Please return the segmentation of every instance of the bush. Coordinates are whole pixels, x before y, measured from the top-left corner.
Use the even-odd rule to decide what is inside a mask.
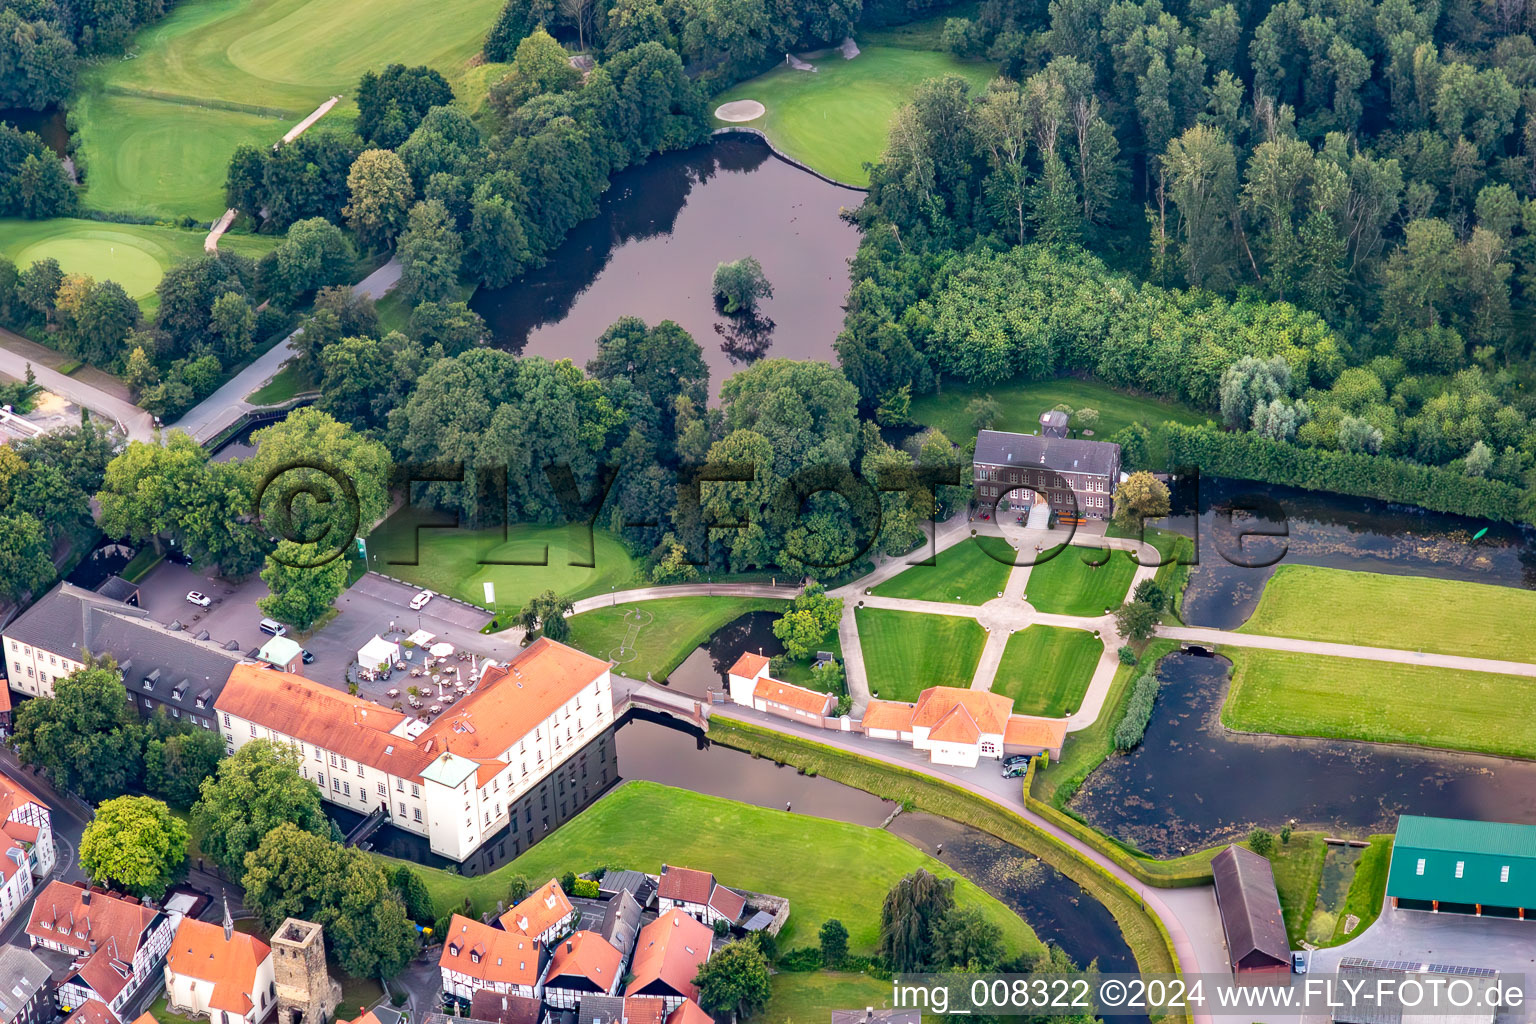
[[[583,878],[576,878],[572,885],[570,895],[580,897],[596,899],[600,894],[599,884],[596,880]]]
[[[780,957],[776,965],[780,970],[788,972],[802,972],[817,971],[823,969],[823,957],[819,947],[807,946],[801,946],[791,950]]]
[[[1273,834],[1263,828],[1255,828],[1248,837],[1248,845],[1253,852],[1265,857],[1271,856],[1275,849],[1275,838]]]
[[[1133,648],[1128,645],[1123,645],[1118,648],[1117,655],[1121,664],[1134,666],[1137,662],[1138,658]]]
[[[1133,749],[1140,743],[1150,720],[1159,685],[1154,669],[1142,674],[1134,683],[1126,703],[1124,715],[1114,731],[1113,741],[1117,750],[1126,751]]]

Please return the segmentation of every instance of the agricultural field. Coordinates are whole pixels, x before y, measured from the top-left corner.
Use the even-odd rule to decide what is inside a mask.
[[[1103,642],[1085,630],[1039,625],[1033,625],[1009,638],[992,687],[992,691],[1013,698],[1015,713],[1059,717],[1070,714],[1080,707],[1103,650]]]
[[[1536,739],[1528,724],[1536,714],[1536,687],[1525,677],[1299,653],[1222,647],[1221,652],[1234,662],[1231,686],[1221,714],[1224,726],[1249,732],[1386,742],[1522,757],[1536,757]]]
[[[501,0],[441,0],[425,5],[410,0],[370,0],[365,12],[352,0],[187,0],[139,35],[128,59],[104,61],[84,72],[73,116],[78,126],[78,151],[87,175],[86,203],[93,208],[214,220],[224,209],[223,188],[229,157],[239,144],[270,144],[332,94],[349,97],[319,123],[323,126],[355,116],[350,97],[362,72],[395,61],[433,66],[458,85],[501,7]]]
[[[777,149],[832,179],[857,186],[868,185],[868,175],[863,163],[878,161],[885,149],[890,124],[898,108],[911,98],[921,81],[953,74],[968,80],[973,90],[982,90],[998,71],[991,63],[964,61],[934,50],[903,45],[868,45],[853,60],[845,60],[836,49],[803,56],[818,69],[813,74],[784,65],[726,90],[710,102],[717,105],[738,100],[757,100],[766,108],[762,116],[743,125],[762,130]]]
[[[1240,632],[1536,663],[1536,633],[1530,626],[1536,619],[1536,592],[1517,588],[1423,577],[1392,575],[1285,564],[1269,579],[1256,610]]]
[[[985,630],[972,618],[859,607],[855,612],[870,691],[882,699],[914,701],[922,690],[931,686],[969,687],[985,642]]]
[[[779,940],[781,950],[815,943],[822,922],[837,917],[848,928],[850,952],[872,954],[878,942],[881,904],[890,885],[921,867],[939,876],[956,878],[957,905],[976,907],[1001,928],[1010,955],[1041,948],[1030,926],[995,898],[893,834],[877,829],[759,807],[645,781],[632,781],[621,785],[509,864],[482,876],[470,877],[416,865],[440,913],[460,909],[467,897],[478,911],[492,908],[505,896],[510,877],[521,874],[535,884],[570,871],[579,873],[601,866],[658,872],[664,863],[684,864],[713,872],[723,884],[788,897],[793,909]]]
[[[995,599],[1004,588],[1017,555],[1016,551],[1000,538],[974,537],[936,553],[933,565],[915,565],[874,588],[872,593],[879,596],[979,605]],[[924,547],[907,556],[911,560],[920,560],[924,555]]]
[[[159,304],[154,291],[166,270],[176,263],[202,253],[206,231],[157,225],[132,225],[71,218],[32,220],[0,217],[0,253],[22,268],[42,259],[54,258],[65,273],[85,274],[97,280],[114,280],[149,313]],[[226,234],[219,243],[224,247],[257,258],[277,244],[279,238],[241,234]]]

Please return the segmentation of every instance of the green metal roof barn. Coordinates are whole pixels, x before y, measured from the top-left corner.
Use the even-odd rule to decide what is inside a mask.
[[[1387,893],[1396,907],[1524,918],[1526,908],[1536,909],[1536,826],[1405,815],[1399,819],[1387,883]]]

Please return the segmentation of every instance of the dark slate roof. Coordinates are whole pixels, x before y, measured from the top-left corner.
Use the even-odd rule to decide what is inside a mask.
[[[1052,437],[987,430],[981,430],[978,434],[973,461],[978,464],[1037,468],[1041,466],[1061,472],[1073,472],[1112,477],[1119,462],[1120,447],[1111,442]]]
[[[599,933],[620,952],[624,959],[628,961],[634,949],[641,923],[642,907],[626,888],[610,900]]]
[[[620,891],[629,891],[642,908],[649,906],[657,892],[657,883],[648,875],[639,871],[627,870],[610,871],[605,873],[599,884],[600,892],[606,895],[616,894]]]
[[[888,1009],[866,1008],[868,1009],[831,1010],[830,1015],[831,1024],[920,1024],[921,1012],[913,1009]]]
[[[488,989],[483,989],[475,992],[472,998],[470,1016],[474,1020],[489,1022],[493,1024],[538,1024],[542,1013],[542,1002],[536,998],[497,993]],[[446,1018],[454,1024],[461,1024],[461,1019]]]
[[[49,986],[51,972],[47,964],[28,948],[17,945],[0,946],[0,977],[4,982],[4,987],[0,989],[0,1022],[7,1024],[17,1019],[28,1002],[40,991]]]
[[[1233,968],[1290,964],[1290,948],[1271,866],[1267,859],[1242,847],[1230,845],[1215,856],[1211,863],[1218,907]]]
[[[66,583],[54,589],[5,630],[5,636],[79,661],[85,651],[98,655],[110,654],[118,661],[125,685],[141,708],[140,694],[195,715],[212,719],[215,700],[242,657],[210,642],[196,640],[186,631],[173,631],[149,618],[144,610],[126,606]]]
[[[110,575],[99,584],[95,591],[98,595],[113,600],[125,603],[139,594],[139,586],[117,575]]]
[[[582,996],[579,1007],[579,1024],[617,1024],[623,1020],[624,997],[592,994]]]

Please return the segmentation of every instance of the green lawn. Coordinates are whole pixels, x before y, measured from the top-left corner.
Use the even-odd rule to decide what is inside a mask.
[[[1128,553],[1080,546],[1069,546],[1058,555],[1032,567],[1027,583],[1026,596],[1029,603],[1041,612],[1081,616],[1097,616],[1119,607],[1125,601],[1137,567]],[[1084,560],[1099,561],[1107,558],[1106,564],[1095,566]]]
[[[1413,576],[1390,575],[1296,565],[1282,565],[1267,583],[1257,608],[1241,632],[1536,663],[1536,591],[1501,586]]]
[[[82,71],[80,92],[73,110],[87,174],[86,202],[93,207],[214,218],[224,209],[223,187],[229,158],[236,145],[275,143],[291,126],[334,93],[347,97],[324,121],[345,125],[356,113],[351,98],[361,74],[394,61],[432,66],[455,83],[461,80],[502,5],[500,0],[437,0],[429,5],[407,0],[185,0],[134,40],[131,60],[108,59]]]
[[[1016,551],[999,537],[973,537],[936,554],[933,565],[915,565],[874,588],[872,592],[880,596],[980,605],[995,599],[1004,588],[1017,556]],[[921,548],[910,557],[922,558]]]
[[[822,692],[833,692],[821,672],[817,671],[815,653],[801,661],[787,661],[782,669],[777,670],[776,678]],[[834,629],[817,644],[817,650],[831,652],[839,663],[844,662],[843,653],[839,636]],[[845,683],[835,690],[839,695],[847,690]]]
[[[899,45],[869,45],[852,61],[844,60],[836,50],[808,56],[817,69],[815,73],[796,71],[784,65],[726,90],[711,101],[712,106],[735,100],[758,100],[766,109],[764,115],[746,125],[763,130],[779,150],[836,180],[862,187],[869,182],[863,163],[878,161],[885,149],[890,124],[898,108],[910,100],[921,81],[954,74],[967,80],[977,93],[998,73],[995,64],[961,61],[945,53]]]
[[[1066,716],[1079,708],[1103,649],[1103,642],[1088,631],[1042,625],[1035,625],[1010,636],[991,690],[1013,698],[1015,712],[1053,717]]]
[[[855,612],[869,687],[881,699],[914,701],[923,689],[937,685],[969,687],[985,641],[985,632],[975,619],[860,607]]]
[[[772,994],[766,1007],[753,1018],[764,1024],[826,1024],[830,1011],[840,1009],[891,1008],[892,983],[863,974],[824,971],[810,972],[780,972],[771,977]]]
[[[1152,424],[1168,421],[1191,424],[1204,423],[1209,416],[1182,404],[1119,391],[1096,381],[1067,378],[1038,381],[1016,381],[985,387],[974,387],[946,381],[941,394],[921,396],[913,400],[910,414],[914,421],[943,431],[953,442],[962,443],[977,432],[966,408],[973,399],[990,394],[1000,407],[1000,417],[993,425],[993,429],[1029,433],[1037,432],[1039,414],[1063,402],[1074,409],[1095,408],[1101,416],[1094,437],[1104,439],[1133,422]]]
[[[1222,722],[1230,728],[1251,732],[1402,743],[1520,757],[1536,757],[1536,736],[1529,724],[1536,716],[1536,681],[1523,677],[1297,653],[1223,647],[1220,651],[1234,662],[1232,686],[1222,711]]]
[[[512,524],[505,529],[421,528],[418,541],[414,526],[431,521],[414,508],[397,512],[369,536],[369,557],[377,571],[484,606],[483,582],[494,582],[497,615],[515,612],[534,595],[550,589],[572,600],[640,583],[635,563],[618,537],[598,528],[589,533],[579,526]],[[548,564],[479,564],[484,561],[538,563]],[[591,566],[571,565],[571,561],[592,562]]]
[[[571,645],[594,655],[619,662],[618,671],[633,678],[646,679],[648,674],[658,680],[663,679],[714,632],[745,613],[763,610],[782,611],[786,603],[780,600],[709,596],[670,598],[598,609],[569,618]]]
[[[166,268],[202,252],[206,231],[151,225],[130,225],[64,217],[39,221],[0,217],[0,252],[21,268],[48,257],[56,259],[65,273],[79,273],[118,283],[149,312],[158,304],[154,291]],[[256,258],[277,244],[278,238],[241,234],[224,235],[220,245]]]
[[[1286,844],[1276,838],[1274,851],[1269,857],[1273,871],[1291,948],[1298,948],[1305,935],[1314,910],[1326,849],[1321,832],[1295,832]]]
[[[784,896],[790,900],[791,915],[779,938],[780,949],[816,942],[821,923],[838,917],[847,928],[852,952],[870,954],[878,943],[881,904],[889,887],[905,875],[922,867],[939,876],[955,878],[959,905],[978,907],[1003,929],[1008,950],[1015,952],[1041,948],[1030,927],[1007,907],[942,864],[886,831],[749,805],[644,781],[623,784],[511,863],[483,876],[469,877],[417,866],[441,914],[460,908],[467,897],[479,913],[505,898],[509,878],[519,874],[536,883],[572,870],[578,873],[601,866],[658,872],[664,862],[712,871],[725,885]]]
[[[274,377],[247,397],[250,403],[257,406],[276,405],[289,401],[302,391],[313,390],[317,385],[302,371],[296,363],[290,362],[282,367]]]

